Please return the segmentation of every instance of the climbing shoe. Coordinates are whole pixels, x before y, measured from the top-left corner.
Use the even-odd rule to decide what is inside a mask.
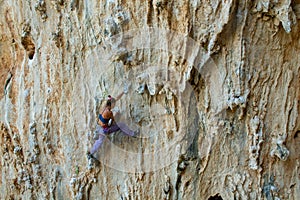
[[[86,154],[88,159],[95,159],[95,158],[90,152],[86,152],[88,153]]]
[[[134,130],[134,135],[131,137],[138,138],[139,138],[140,134],[140,130],[139,129],[135,131]]]

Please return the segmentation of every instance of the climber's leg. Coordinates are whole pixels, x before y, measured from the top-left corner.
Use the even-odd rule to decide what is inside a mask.
[[[134,136],[135,134],[135,132],[128,127],[125,123],[119,122],[118,121],[117,125],[121,131],[125,134],[130,136]]]
[[[119,127],[116,123],[113,123],[108,129],[108,133],[111,134],[109,133],[113,133],[121,129]]]
[[[98,131],[99,137],[95,142],[90,152],[90,154],[92,154],[96,153],[96,151],[100,148],[102,144],[104,139],[105,139],[105,131],[101,126],[97,126],[96,129],[97,133]]]
[[[104,138],[105,140],[105,135],[101,134],[99,134],[99,136],[98,140],[96,140],[91,150],[90,149],[90,154],[94,154],[101,146],[103,142]]]

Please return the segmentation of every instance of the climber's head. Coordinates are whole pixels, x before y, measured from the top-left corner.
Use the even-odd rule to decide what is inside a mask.
[[[116,101],[116,99],[112,97],[110,96],[112,95],[108,95],[108,99],[106,105],[107,107],[114,108]]]

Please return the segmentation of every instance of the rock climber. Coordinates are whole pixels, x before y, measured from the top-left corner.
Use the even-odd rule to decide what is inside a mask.
[[[115,98],[109,95],[107,100],[106,105],[103,110],[99,113],[97,121],[98,121],[98,126],[97,124],[96,130],[99,134],[99,138],[95,142],[91,150],[87,153],[88,159],[92,158],[96,159],[93,155],[101,146],[105,137],[111,133],[121,130],[124,134],[134,137],[138,134],[138,131],[134,131],[130,129],[129,128],[125,123],[115,121],[114,116],[112,110],[114,107],[116,102],[123,96],[124,92],[123,92]]]

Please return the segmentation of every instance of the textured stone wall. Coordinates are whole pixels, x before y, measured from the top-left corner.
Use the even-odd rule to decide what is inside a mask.
[[[299,38],[300,0],[261,0],[159,1],[121,1],[116,0],[98,1],[61,0],[7,1],[1,0],[0,5],[0,88],[0,105],[1,199],[268,199],[300,199],[300,122],[299,118],[300,82],[300,42]],[[132,138],[119,132],[108,136],[96,156],[100,162],[91,162],[85,155],[98,137],[96,130],[96,118],[99,108],[103,107],[108,94],[115,96],[125,89],[129,91],[116,104],[120,114],[118,121],[126,122],[133,130],[140,129],[139,138]]]

